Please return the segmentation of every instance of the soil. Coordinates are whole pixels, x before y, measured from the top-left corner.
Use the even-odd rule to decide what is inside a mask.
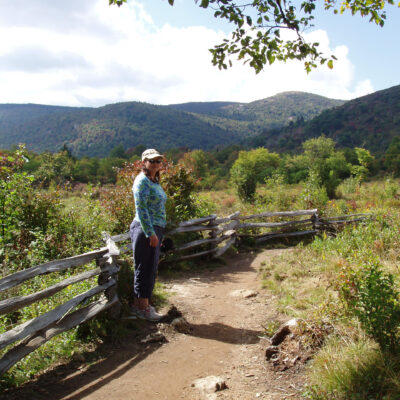
[[[67,365],[60,365],[20,388],[0,394],[0,399],[21,400],[27,399],[66,400],[76,400],[80,399],[97,400],[202,399],[238,399],[299,400],[304,380],[305,362],[311,357],[295,353],[301,348],[292,334],[281,346],[287,351],[290,347],[290,365],[277,356],[266,360],[265,351],[270,345],[263,327],[270,321],[286,322],[287,318],[276,312],[274,296],[261,288],[259,269],[265,259],[285,250],[265,250],[256,254],[251,253],[235,255],[223,266],[166,282],[167,289],[170,293],[169,301],[175,306],[175,316],[182,315],[189,325],[182,328],[175,327],[168,323],[153,324],[143,321],[141,327],[119,344],[105,344],[96,350],[102,357],[92,364],[79,358]],[[206,389],[196,382],[205,377],[218,377],[222,383],[218,383],[218,391]]]

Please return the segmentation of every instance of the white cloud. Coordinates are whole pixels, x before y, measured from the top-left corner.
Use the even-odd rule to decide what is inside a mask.
[[[133,100],[164,104],[192,101],[213,101],[222,100],[247,102],[267,97],[283,91],[298,90],[310,92],[334,98],[347,99],[370,93],[373,89],[370,81],[357,81],[347,48],[343,45],[331,50],[327,34],[323,31],[316,31],[308,35],[314,41],[319,41],[321,50],[328,54],[335,53],[339,58],[332,71],[324,66],[307,75],[301,62],[275,63],[257,75],[249,67],[238,64],[226,71],[220,71],[211,65],[211,55],[208,50],[224,38],[223,32],[199,26],[175,28],[172,22],[158,28],[142,6],[132,1],[120,8],[108,6],[105,0],[88,1],[68,0],[21,0],[13,2],[1,0],[0,35],[8,40],[0,42],[0,102],[30,102],[50,104],[86,106]]]

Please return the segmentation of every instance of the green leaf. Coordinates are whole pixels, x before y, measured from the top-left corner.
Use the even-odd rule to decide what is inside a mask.
[[[209,0],[202,0],[200,6],[200,7],[205,8],[207,8],[209,4]]]
[[[327,64],[328,66],[328,68],[333,69],[333,60],[329,60]]]
[[[174,4],[174,0],[168,0],[168,2],[172,7]]]

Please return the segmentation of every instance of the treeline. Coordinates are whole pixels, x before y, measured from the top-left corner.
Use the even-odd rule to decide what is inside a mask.
[[[26,150],[23,145],[26,161],[23,166],[23,171],[34,176],[35,182],[45,187],[52,185],[61,185],[67,183],[112,184],[116,182],[118,170],[128,163],[132,163],[141,159],[142,152],[147,148],[143,145],[139,145],[133,148],[125,149],[121,144],[110,150],[108,157],[86,157],[78,158],[73,155],[66,145],[57,153],[48,152],[38,153]],[[218,180],[228,178],[230,169],[243,147],[235,145],[217,149],[208,152],[201,150],[190,151],[187,147],[174,148],[164,152],[167,160],[176,163],[180,161],[186,166],[191,168],[197,178],[205,177],[205,182],[199,182],[201,187],[209,188]],[[10,150],[0,150],[0,154],[14,155],[18,148],[14,147]]]
[[[256,150],[251,150],[246,146],[236,144],[224,147],[217,147],[210,151],[198,150],[191,150],[186,147],[173,148],[165,152],[166,159],[175,163],[181,162],[186,167],[191,169],[194,177],[198,180],[198,186],[204,189],[223,188],[229,180],[237,181],[237,166],[232,169],[235,162],[241,164],[239,175],[245,176],[243,171],[247,163],[249,172],[254,169],[254,163],[259,163],[263,173],[256,180],[260,183],[264,183],[265,179],[273,174],[279,174],[287,184],[298,183],[307,179],[310,168],[315,159],[322,158],[329,158],[334,154],[337,159],[334,163],[343,170],[337,175],[341,178],[350,177],[355,170],[353,166],[360,166],[360,149],[346,147],[337,149],[337,144],[331,139],[323,137],[316,139],[309,139],[303,143],[299,154],[281,153],[270,153],[267,157],[268,150],[261,146]],[[24,171],[35,176],[36,182],[46,187],[52,184],[59,185],[68,182],[75,183],[112,184],[116,182],[118,170],[126,164],[139,160],[146,146],[142,145],[127,149],[120,145],[113,148],[109,153],[108,157],[88,157],[76,158],[66,145],[57,153],[46,152],[40,153],[24,151],[27,161],[23,167]],[[388,174],[395,176],[400,176],[400,136],[396,136],[392,140],[386,152],[371,158],[368,167],[368,176],[374,176]],[[0,152],[7,154],[13,154],[17,149],[4,150]],[[328,193],[333,191],[328,188]],[[310,150],[306,149],[311,146]]]

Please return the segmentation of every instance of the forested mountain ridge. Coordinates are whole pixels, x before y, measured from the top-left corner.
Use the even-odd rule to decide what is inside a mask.
[[[341,106],[325,110],[319,115],[307,122],[299,121],[281,129],[267,130],[262,134],[246,142],[251,146],[265,146],[273,150],[286,151],[295,151],[301,148],[301,143],[311,138],[317,137],[323,134],[331,138],[341,147],[364,147],[378,154],[385,152],[394,137],[400,135],[400,85],[392,87],[347,102]]]
[[[17,127],[22,123],[26,123],[42,116],[79,110],[75,107],[54,106],[35,104],[13,104],[0,104],[0,131],[7,129],[11,130]]]
[[[274,96],[248,103],[221,102],[207,103],[188,103],[171,105],[167,106],[169,107],[195,113],[216,116],[241,121],[256,121],[263,122],[265,126],[272,127],[280,127],[286,125],[300,117],[305,120],[309,120],[319,114],[326,109],[342,105],[346,101],[331,99],[310,93],[290,91],[280,93]]]
[[[0,104],[0,148],[8,148],[21,142],[26,144],[29,149],[40,152],[45,150],[56,151],[66,144],[73,154],[80,156],[106,156],[113,147],[121,144],[127,149],[141,144],[147,146],[157,146],[160,150],[182,146],[193,148],[210,149],[218,145],[225,145],[239,142],[245,138],[253,136],[271,127],[281,127],[293,121],[310,118],[328,107],[334,107],[344,102],[339,100],[333,100],[307,93],[297,92],[285,92],[269,98],[248,103],[221,102],[187,103],[178,105],[160,106],[139,102],[127,102],[108,105],[96,108],[83,108],[48,106],[31,104],[21,105]]]

